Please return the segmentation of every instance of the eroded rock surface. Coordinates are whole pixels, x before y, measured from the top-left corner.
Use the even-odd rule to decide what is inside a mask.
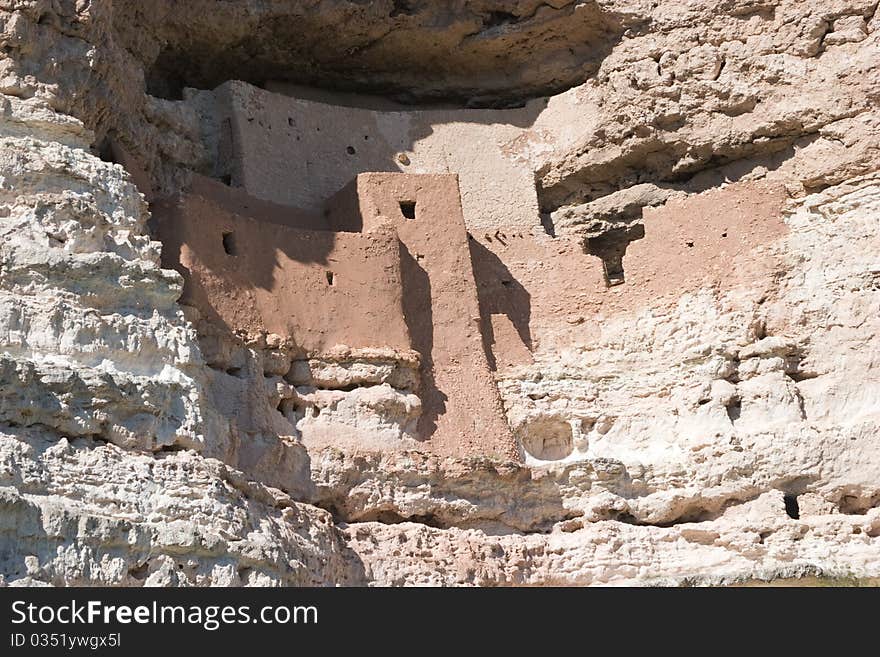
[[[8,585],[318,585],[713,584],[795,577],[880,578],[880,76],[880,16],[868,0],[683,2],[463,2],[455,6],[425,2],[171,2],[0,0],[0,578]],[[297,316],[316,336],[312,352],[273,331],[230,332],[180,300],[183,280],[166,262],[150,212],[204,175],[238,187],[246,203],[319,204],[356,172],[458,173],[477,305],[462,319],[480,337],[518,456],[430,451],[417,430],[432,362],[418,351],[321,344],[321,323]],[[271,164],[256,182],[227,165]],[[245,146],[265,137],[266,159],[247,160]],[[314,188],[285,187],[287,157],[298,157],[295,184]],[[248,129],[227,132],[232,110]]]

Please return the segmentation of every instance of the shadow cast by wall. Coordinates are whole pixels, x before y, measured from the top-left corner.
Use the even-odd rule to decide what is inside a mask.
[[[504,315],[509,319],[523,345],[531,352],[533,347],[530,325],[531,313],[531,296],[525,288],[514,276],[498,256],[469,235],[468,241],[476,285],[480,314],[480,325],[484,350],[490,366],[493,371],[497,369],[496,342],[492,320],[492,315]]]
[[[400,246],[401,271],[403,286],[403,306],[404,316],[410,335],[412,346],[421,356],[420,368],[421,386],[419,393],[422,404],[422,411],[418,424],[418,435],[420,440],[429,440],[436,431],[438,418],[445,413],[448,396],[437,387],[434,372],[433,352],[434,340],[434,326],[430,277],[401,241]]]
[[[323,216],[318,219],[225,190],[219,196],[194,193],[154,204],[154,223],[163,243],[162,267],[177,269],[183,276],[185,285],[179,302],[199,309],[202,318],[211,323],[222,337],[236,341],[235,333],[259,334],[262,330],[285,337],[309,352],[341,343],[353,348],[381,345],[402,349],[410,348],[401,306],[402,290],[398,236],[386,230],[367,233],[338,233],[327,229]],[[252,203],[251,216],[241,214],[241,203]]]

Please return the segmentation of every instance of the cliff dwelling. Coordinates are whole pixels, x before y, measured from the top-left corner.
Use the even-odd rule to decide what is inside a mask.
[[[156,215],[166,266],[181,269],[186,282],[181,303],[191,307],[223,337],[251,342],[270,336],[274,345],[294,355],[286,372],[278,370],[286,384],[277,407],[306,440],[330,431],[311,431],[310,422],[333,403],[332,394],[354,387],[387,387],[388,404],[398,403],[399,437],[425,442],[444,453],[517,455],[483,347],[477,290],[472,271],[468,239],[460,207],[457,176],[451,175],[364,173],[329,200],[317,214],[260,201],[239,190],[199,177],[178,201],[157,205]],[[329,360],[358,371],[337,385],[317,377],[310,364]]]
[[[278,83],[264,89],[242,82],[227,82],[213,91],[184,90],[185,101],[197,111],[204,148],[213,155],[203,174],[193,174],[181,194],[153,200],[154,223],[163,242],[163,265],[181,272],[186,282],[180,302],[197,316],[206,354],[224,379],[245,376],[247,358],[234,356],[244,345],[262,351],[270,404],[307,446],[359,445],[374,449],[427,448],[448,456],[503,456],[539,462],[574,459],[581,418],[542,414],[512,429],[496,383],[497,374],[530,364],[534,341],[544,335],[559,340],[560,329],[584,322],[586,313],[644,295],[652,280],[670,275],[676,264],[654,254],[697,249],[701,269],[712,266],[710,251],[723,261],[759,238],[751,231],[736,231],[743,214],[714,216],[710,230],[688,236],[646,233],[642,209],[657,202],[649,198],[611,216],[610,224],[599,218],[567,240],[546,228],[529,162],[508,153],[509,143],[540,139],[533,125],[547,103],[537,99],[518,109],[413,109],[361,96],[338,94]],[[230,407],[253,405],[253,392],[222,381],[214,387]],[[231,419],[242,431],[255,432],[248,411]],[[555,217],[563,231],[570,217],[590,214],[575,207]],[[641,283],[626,290],[625,259]],[[761,203],[773,205],[779,193],[771,189]]]
[[[793,577],[880,578],[880,228],[880,15],[876,0],[643,0],[313,0],[8,0],[0,3],[0,536],[0,585],[212,586],[722,584]]]

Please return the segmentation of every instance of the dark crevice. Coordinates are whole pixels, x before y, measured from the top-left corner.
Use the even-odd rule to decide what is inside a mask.
[[[399,206],[403,217],[409,220],[416,220],[416,201],[400,201]]]
[[[644,226],[639,223],[634,226],[612,230],[599,236],[587,239],[586,246],[586,252],[602,260],[606,285],[613,286],[625,283],[623,260],[628,246],[631,242],[644,238],[645,234]]]
[[[799,506],[796,495],[786,494],[783,498],[786,513],[790,519],[799,519],[800,515]]]
[[[735,397],[730,400],[726,406],[726,411],[731,423],[736,423],[740,418],[742,410],[742,403],[741,398]]]
[[[149,571],[149,562],[145,560],[145,562],[136,566],[132,566],[128,571],[129,576],[138,581],[143,582],[147,578]]]
[[[410,0],[394,0],[392,9],[389,15],[390,18],[394,18],[401,16],[411,15],[416,13],[412,5]]]
[[[541,213],[540,218],[541,224],[546,234],[553,238],[557,237],[554,223],[552,217],[550,213]]]
[[[39,422],[27,423],[22,423],[7,419],[5,419],[0,422],[0,430],[8,429],[13,430],[17,429],[28,430],[39,430],[51,434],[57,434],[61,436],[62,432],[59,431],[58,427]],[[63,436],[70,440],[82,439],[95,442],[104,445],[112,444],[110,440],[101,433],[87,433],[77,434],[69,432],[63,432]]]
[[[347,524],[373,522],[385,524],[416,523],[440,529],[463,528],[478,528],[485,526],[506,527],[513,533],[524,535],[551,533],[555,524],[571,520],[578,520],[581,524],[578,529],[584,525],[581,512],[569,511],[558,517],[537,521],[526,529],[511,526],[500,517],[464,520],[446,519],[434,513],[428,513],[405,516],[396,509],[345,511],[341,502],[335,498],[311,500],[309,503],[330,512],[337,524]],[[756,494],[741,499],[735,498],[717,502],[709,507],[696,506],[669,520],[659,522],[640,519],[628,510],[609,509],[607,515],[595,521],[613,521],[636,526],[670,528],[680,525],[715,521],[732,507],[754,501],[760,495]],[[793,494],[785,494],[786,513],[794,519],[799,519],[799,509],[797,505],[797,496]],[[762,539],[769,535],[769,531]]]
[[[375,522],[386,524],[415,523],[441,529],[448,529],[450,525],[441,521],[432,514],[416,515],[405,517],[392,510],[384,510],[380,511],[371,511],[350,522]]]
[[[510,525],[501,518],[447,519],[431,512],[406,516],[395,509],[375,509],[352,513],[342,510],[338,501],[324,500],[313,500],[308,502],[331,513],[335,524],[341,525],[372,522],[388,525],[395,525],[405,523],[412,523],[443,530],[456,528],[463,529],[481,529],[494,535],[505,534],[528,535],[549,535],[557,523],[580,518],[581,512],[569,511],[555,518],[549,518],[526,529]]]
[[[176,444],[165,445],[159,446],[151,451],[154,455],[166,454],[170,454],[188,451],[190,450],[190,448],[174,443]]]
[[[114,164],[119,164],[116,149],[114,148],[113,141],[108,137],[103,140],[97,149],[97,155],[102,161]]]
[[[732,498],[712,503],[707,502],[705,506],[695,506],[686,510],[678,516],[666,521],[648,521],[639,519],[630,512],[617,510],[611,511],[606,519],[639,526],[644,526],[668,528],[683,524],[699,523],[715,521],[723,515],[726,511],[732,507],[748,503],[757,499],[758,493],[742,498]]]
[[[517,23],[520,19],[517,15],[506,11],[491,11],[483,20],[483,29],[490,29],[505,25]]]
[[[337,386],[309,386],[310,389],[322,391],[345,392],[352,392],[356,390],[367,389],[385,385],[385,383],[367,383],[362,381],[345,385]],[[411,390],[392,387],[395,391],[407,394],[411,393]],[[298,385],[299,390],[307,386]]]
[[[280,400],[280,401],[276,407],[276,409],[286,420],[289,416],[302,411],[303,407],[298,404],[296,399],[290,398],[285,398]]]
[[[222,235],[222,242],[223,248],[226,254],[232,256],[238,256],[238,251],[235,236],[233,232],[224,232]]]
[[[608,519],[619,522],[632,525],[642,525],[647,524],[641,521],[629,512],[620,511],[614,513],[610,515]]]

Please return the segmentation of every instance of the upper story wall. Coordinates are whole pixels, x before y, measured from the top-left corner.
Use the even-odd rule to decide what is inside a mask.
[[[162,202],[153,209],[163,246],[163,266],[180,270],[186,282],[180,303],[194,306],[208,319],[233,331],[256,335],[264,331],[292,340],[305,354],[319,354],[339,345],[355,348],[386,347],[401,350],[410,350],[410,338],[403,312],[399,242],[393,230],[380,228],[367,234],[323,231],[321,217],[257,200],[213,181],[198,179],[191,189],[175,202]]]
[[[364,230],[366,235],[393,227],[401,243],[401,268],[403,277],[404,309],[414,349],[421,354],[421,396],[423,409],[419,422],[419,435],[424,439],[430,438],[434,449],[444,454],[486,454],[514,459],[517,454],[516,444],[508,426],[489,363],[482,328],[481,311],[474,274],[470,245],[459,201],[458,180],[455,175],[407,175],[383,173],[367,173],[360,175],[328,202],[326,216],[330,227],[340,230]]]
[[[313,99],[303,99],[233,81],[224,84],[212,92],[189,92],[190,101],[200,108],[217,152],[217,177],[228,176],[233,184],[262,199],[316,211],[323,203],[361,172],[458,173],[464,219],[469,230],[508,228],[541,229],[532,167],[511,144],[522,139],[544,106],[543,101],[531,101],[524,109],[498,110],[438,109],[431,110],[367,108],[338,105],[331,95],[323,102]]]

